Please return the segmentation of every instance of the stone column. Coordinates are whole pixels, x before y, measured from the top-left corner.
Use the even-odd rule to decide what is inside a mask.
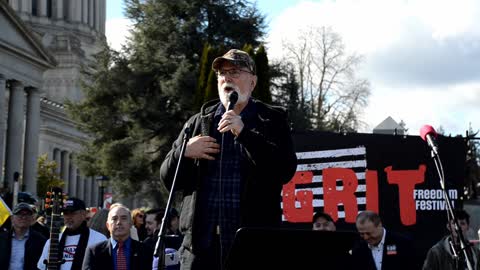
[[[94,26],[96,31],[100,32],[100,0],[95,0],[94,2],[95,6],[94,9],[95,13]]]
[[[67,0],[68,2],[68,20],[71,22],[81,22],[82,5],[82,1],[80,0]]]
[[[38,16],[43,17],[47,17],[47,0],[37,0],[37,4],[38,12],[37,11]]]
[[[40,94],[38,89],[32,88],[27,88],[28,99],[27,100],[27,110],[25,136],[24,153],[23,176],[23,182],[26,187],[26,191],[30,192],[34,195],[36,195],[37,162],[39,146],[39,137],[40,115]]]
[[[56,148],[53,151],[53,159],[55,162],[57,166],[56,169],[56,173],[59,177],[61,176],[60,171],[61,173],[61,153],[60,149]]]
[[[13,9],[16,11],[20,11],[20,1],[22,0],[10,0],[10,5],[12,8]]]
[[[69,160],[70,160],[69,173],[69,177],[70,181],[69,186],[69,192],[70,196],[75,197],[77,197],[78,196],[77,191],[77,173],[76,175],[77,170],[76,166],[73,163],[73,154],[71,154]]]
[[[52,5],[53,13],[52,11],[53,15],[54,18],[59,20],[63,20],[64,15],[63,12],[63,1],[65,0],[51,0],[53,1]]]
[[[95,27],[94,26],[94,19],[95,15],[94,10],[94,0],[88,0],[88,23],[91,28]]]
[[[106,16],[106,0],[99,0],[101,1],[101,5],[100,12],[101,10],[100,17],[100,32],[104,34],[105,34],[105,30]]]
[[[92,202],[92,188],[91,177],[84,177],[85,193],[85,202],[87,206],[94,206]]]
[[[7,134],[6,147],[6,156],[5,179],[8,183],[9,188],[12,190],[13,186],[13,176],[15,172],[21,173],[21,161],[23,138],[24,107],[25,99],[24,88],[22,83],[17,81],[12,81],[11,84],[9,105]]]
[[[88,24],[88,15],[89,17],[88,10],[88,3],[89,5],[88,1],[90,0],[82,0],[82,23],[86,25]]]
[[[5,93],[6,87],[6,81],[5,77],[1,74],[0,75],[0,168],[3,168],[4,164],[5,144],[6,121],[6,110],[5,103],[6,97]],[[2,179],[3,174],[3,170],[0,170],[0,179]],[[3,181],[0,185],[0,187],[4,185]]]
[[[21,12],[28,13],[26,14],[31,14],[32,12],[32,4],[31,0],[22,0],[21,5]]]
[[[74,8],[74,21],[77,22],[81,23],[82,21],[82,0],[73,0],[74,4],[73,6]]]
[[[69,22],[73,22],[75,17],[75,13],[74,15],[75,9],[75,1],[77,0],[64,0],[67,1],[63,4],[67,5],[67,19]]]
[[[61,179],[64,180],[64,192],[67,193],[70,191],[70,182],[69,175],[70,177],[69,171],[70,163],[69,156],[70,156],[68,151],[62,151],[61,154]]]
[[[39,156],[46,154],[47,154],[47,160],[53,160],[53,150],[50,154],[49,149],[49,144],[45,140],[41,140],[41,138],[39,138]]]
[[[76,173],[77,185],[77,197],[78,197],[86,202],[85,199],[86,199],[85,194],[85,188],[84,190],[85,184],[84,186],[85,181],[83,180],[83,176],[80,175],[80,171],[77,169]]]
[[[92,177],[92,195],[93,199],[92,206],[97,206],[97,208],[100,204],[99,197],[99,192],[100,192],[99,188],[98,183],[95,179],[95,177]]]

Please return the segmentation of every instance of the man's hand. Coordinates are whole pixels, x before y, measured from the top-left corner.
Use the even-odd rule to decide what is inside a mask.
[[[217,130],[222,133],[229,131],[230,131],[236,136],[238,136],[243,129],[244,128],[244,124],[241,118],[241,116],[236,114],[234,110],[230,110],[226,112],[225,112],[222,117],[219,123]]]
[[[220,146],[215,139],[209,136],[205,136],[197,135],[197,136],[190,138],[186,146],[185,153],[185,157],[196,159],[200,159],[215,160],[214,155],[220,152]]]

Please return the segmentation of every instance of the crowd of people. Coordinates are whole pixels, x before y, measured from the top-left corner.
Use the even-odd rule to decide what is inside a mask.
[[[131,211],[124,205],[118,203],[114,204],[108,209],[102,209],[91,215],[84,202],[77,198],[70,198],[65,201],[62,209],[60,235],[51,235],[50,230],[46,225],[48,218],[38,213],[35,205],[22,202],[17,204],[13,209],[10,224],[2,227],[0,231],[0,269],[18,270],[57,269],[63,270],[76,269],[152,269],[153,253],[164,212],[162,209],[148,209],[138,208]],[[180,247],[183,236],[179,231],[178,224],[178,212],[172,207],[167,215],[165,248],[176,252]],[[169,264],[169,270],[180,269],[178,258],[174,264]],[[60,268],[51,268],[58,263]],[[120,245],[123,253],[119,255]]]
[[[60,269],[120,269],[158,269],[158,259],[153,254],[165,209],[145,209],[137,208],[132,211],[124,205],[115,202],[110,208],[98,211],[87,222],[88,210],[82,200],[75,198],[66,199],[62,214],[64,227],[55,244],[56,249],[52,250],[49,237],[45,237],[45,230],[49,230],[44,224],[45,216],[38,216],[35,206],[25,203],[19,203],[14,207],[11,219],[11,229],[2,228],[0,235],[0,266],[9,266],[4,269],[47,269],[52,252],[59,252],[61,260]],[[480,250],[468,241],[467,232],[469,228],[469,214],[463,210],[454,211],[462,234],[467,241],[466,253],[462,251],[453,221],[446,224],[447,234],[429,250],[423,261],[419,262],[414,250],[414,240],[403,235],[385,228],[379,215],[371,211],[363,211],[358,214],[355,224],[358,236],[351,249],[347,260],[339,263],[342,269],[381,270],[402,269],[445,270],[468,269],[480,269]],[[173,207],[166,215],[165,247],[166,257],[164,270],[180,269],[180,252],[184,235],[179,229],[179,214]],[[323,231],[335,233],[337,229],[335,222],[329,214],[317,211],[312,217],[312,231]],[[140,239],[138,231],[145,231],[144,238]],[[466,267],[467,260],[473,268]]]
[[[465,246],[461,246],[461,240],[455,229],[455,221],[451,220],[446,224],[447,234],[437,243],[429,249],[425,258],[419,257],[415,253],[414,242],[412,238],[393,231],[387,230],[383,225],[382,220],[378,213],[370,211],[362,211],[357,216],[355,224],[359,237],[351,250],[351,256],[348,260],[346,269],[378,270],[405,269],[439,270],[480,269],[480,250],[478,246],[478,238],[470,234],[470,216],[464,209],[458,209],[453,211],[459,227],[459,231],[462,235]],[[312,230],[317,231],[336,231],[336,226],[334,221],[328,213],[318,212],[314,214],[312,221]],[[468,262],[471,266],[466,266]]]
[[[49,269],[58,264],[60,270],[97,269],[106,270],[167,269],[222,270],[233,246],[237,229],[244,227],[276,228],[282,226],[282,211],[279,199],[283,185],[291,180],[297,170],[297,160],[286,110],[282,107],[270,105],[251,97],[257,82],[255,63],[248,53],[235,49],[212,61],[212,68],[216,75],[219,100],[210,101],[203,105],[200,112],[189,118],[160,167],[160,179],[168,189],[176,182],[175,190],[182,191],[183,197],[180,214],[174,209],[136,209],[130,210],[127,206],[117,203],[96,212],[93,216],[88,212],[84,202],[76,197],[65,200],[62,214],[64,229],[60,235],[49,233],[41,217],[36,217],[36,208],[22,202],[14,206],[11,227],[0,232],[0,268],[13,270],[24,269]],[[385,227],[379,214],[371,211],[363,211],[358,214],[355,223],[358,239],[354,242],[345,261],[339,262],[339,269],[381,270],[412,269],[437,270],[466,269],[466,262],[471,262],[473,269],[480,269],[478,248],[474,246],[458,247],[461,239],[452,228],[452,224],[447,225],[451,233],[430,249],[425,260],[420,263],[414,252],[413,243],[411,239]],[[337,232],[337,226],[330,215],[318,212],[313,215],[311,229],[333,233]],[[160,251],[161,257],[153,256],[164,216],[166,216],[165,249]],[[457,215],[462,228],[469,223],[468,215],[460,211]],[[258,243],[260,249],[266,243]]]

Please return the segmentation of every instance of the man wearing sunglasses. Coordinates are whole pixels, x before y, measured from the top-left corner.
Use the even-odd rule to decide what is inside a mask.
[[[264,103],[251,97],[257,82],[255,63],[247,53],[233,48],[222,56],[215,59],[212,64],[212,69],[216,72],[219,100],[210,101],[203,105],[200,112],[189,119],[185,126],[191,127],[192,133],[187,143],[181,167],[177,177],[175,190],[183,190],[184,199],[180,216],[180,228],[185,238],[179,250],[183,269],[222,269],[234,240],[235,232],[241,227],[253,226],[264,227],[275,227],[280,225],[281,221],[280,195],[282,186],[292,178],[296,169],[296,158],[285,109]],[[162,165],[160,171],[161,180],[170,188],[175,174],[175,170],[180,158],[180,152],[185,130],[183,130],[173,145]]]

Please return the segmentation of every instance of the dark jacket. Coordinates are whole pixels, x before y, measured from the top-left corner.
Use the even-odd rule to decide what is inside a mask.
[[[47,239],[37,232],[31,229],[30,229],[28,238],[25,244],[24,263],[24,270],[37,270],[37,263],[42,253],[44,245]],[[6,267],[8,268],[10,262],[12,242],[12,231],[5,231],[0,233],[0,268]]]
[[[386,231],[385,241],[383,249],[382,266],[381,270],[403,270],[412,269],[412,270],[419,269],[415,262],[415,254],[413,244],[411,240],[405,237],[387,230]],[[365,241],[361,240],[356,244],[352,250],[352,262],[355,269],[370,270],[376,270],[375,263],[370,249]]]
[[[423,265],[423,270],[454,270],[458,269],[458,268],[452,253],[449,242],[449,237],[444,237],[429,250]],[[479,249],[473,246],[469,246],[470,249],[473,256],[472,260],[473,269],[480,269],[480,253]]]
[[[164,236],[164,242],[165,248],[171,248],[177,250],[180,248],[183,239],[183,235],[169,235],[167,232]],[[158,236],[159,230],[156,230],[152,236],[148,236],[142,243],[144,244],[153,250],[154,250],[158,239]]]
[[[281,211],[280,202],[282,185],[290,181],[296,170],[297,161],[295,153],[285,110],[280,107],[271,106],[254,99],[249,99],[256,107],[257,115],[253,129],[249,129],[246,125],[236,139],[240,144],[244,151],[242,151],[243,177],[241,187],[240,209],[241,213],[241,226],[258,226],[269,227],[281,225]],[[194,227],[195,221],[202,217],[195,216],[196,199],[197,192],[202,192],[199,188],[201,179],[205,172],[207,162],[203,160],[195,160],[187,158],[183,159],[176,184],[175,191],[182,190],[184,198],[180,218],[180,228],[184,236],[182,247],[194,253],[196,248]],[[192,127],[192,137],[200,134],[213,136],[214,112],[220,104],[217,99],[202,106],[201,112],[190,118],[185,125]],[[185,130],[182,131],[162,164],[160,171],[160,177],[167,187],[171,188],[176,166],[179,160]]]
[[[83,263],[82,270],[92,270],[96,269],[103,270],[113,270],[114,268],[112,253],[112,247],[110,239],[108,239],[95,245],[89,247],[86,251]],[[130,270],[145,269],[152,269],[153,250],[152,250],[140,242],[135,240],[131,239],[130,262]]]
[[[50,231],[48,227],[44,225],[40,224],[37,220],[31,227],[31,229],[39,233],[44,237],[47,239],[51,238],[50,237]]]

